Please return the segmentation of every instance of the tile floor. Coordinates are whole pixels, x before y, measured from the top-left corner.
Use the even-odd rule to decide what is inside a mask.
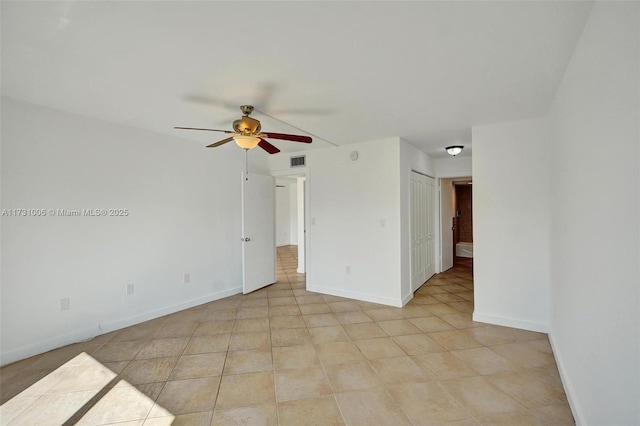
[[[480,424],[545,425],[574,424],[546,335],[472,322],[473,286],[470,262],[462,258],[454,269],[436,276],[416,292],[414,299],[402,309],[309,292],[305,288],[305,276],[296,273],[296,246],[278,248],[278,283],[253,293],[233,296],[62,348],[0,368],[0,425],[72,424],[93,425],[231,425],[235,424],[328,425],[476,425]]]

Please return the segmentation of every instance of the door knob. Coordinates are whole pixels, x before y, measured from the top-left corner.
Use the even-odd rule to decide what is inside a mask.
[[[250,241],[250,238],[241,238],[241,241],[248,242]]]

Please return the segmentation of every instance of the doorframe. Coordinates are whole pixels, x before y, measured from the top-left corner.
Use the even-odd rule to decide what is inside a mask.
[[[304,201],[303,205],[304,211],[304,229],[301,236],[299,228],[298,235],[298,244],[300,245],[301,237],[304,244],[304,258],[302,259],[305,270],[307,289],[310,281],[309,255],[310,249],[310,242],[306,231],[308,227],[307,224],[309,223],[310,213],[309,192],[308,188],[309,182],[309,175],[307,166],[293,169],[277,170],[271,170],[269,173],[275,178],[281,177],[304,178]]]

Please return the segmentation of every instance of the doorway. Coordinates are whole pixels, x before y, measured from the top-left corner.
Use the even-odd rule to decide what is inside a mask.
[[[472,262],[473,254],[472,180],[470,176],[469,177],[455,178],[440,179],[440,208],[441,238],[441,271],[445,271],[453,267],[458,262],[463,260],[467,263]]]
[[[302,274],[306,274],[306,229],[305,225],[306,217],[306,175],[287,175],[276,177],[276,242],[278,247],[291,246],[296,246],[297,273]]]

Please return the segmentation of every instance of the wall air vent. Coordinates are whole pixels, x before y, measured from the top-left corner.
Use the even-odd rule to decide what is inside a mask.
[[[290,157],[290,167],[298,167],[305,166],[305,156],[304,155],[300,156]]]

